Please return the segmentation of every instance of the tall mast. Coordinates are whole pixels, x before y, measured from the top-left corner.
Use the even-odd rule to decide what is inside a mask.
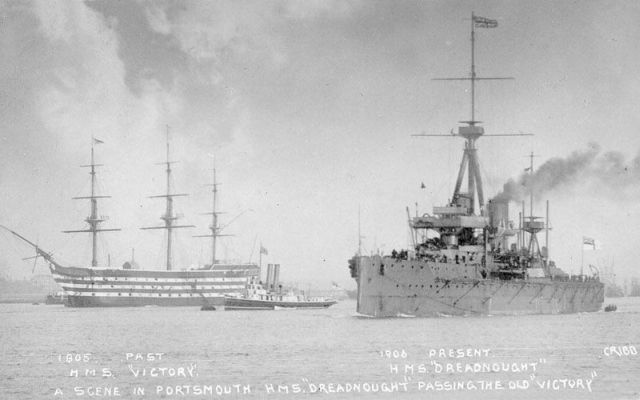
[[[472,10],[471,25],[471,86],[471,118],[469,122],[470,125],[475,125],[475,82],[477,78],[475,70],[475,16]]]
[[[211,266],[215,265],[216,261],[216,242],[218,231],[218,223],[216,205],[217,201],[217,191],[216,170],[214,165],[213,173],[212,194],[212,213],[211,211],[212,220],[210,228],[211,232],[212,240],[212,253]]]
[[[163,229],[167,230],[167,241],[166,264],[166,270],[172,270],[172,233],[174,229],[181,228],[186,228],[195,227],[192,225],[175,225],[174,222],[181,217],[174,214],[173,207],[173,197],[188,196],[188,194],[179,194],[171,193],[171,164],[176,163],[175,161],[170,161],[169,134],[169,125],[166,128],[166,162],[160,163],[157,165],[166,165],[166,194],[162,195],[150,196],[150,198],[166,198],[166,205],[165,214],[160,217],[164,222],[164,226],[154,227],[145,227],[140,229],[146,230],[153,229]]]
[[[482,136],[531,136],[531,134],[485,134],[483,127],[477,125],[482,122],[475,119],[475,85],[478,80],[509,80],[513,77],[477,77],[475,67],[475,27],[496,28],[499,23],[495,20],[479,17],[472,12],[471,17],[471,68],[469,77],[453,78],[437,78],[433,80],[459,81],[471,81],[471,113],[470,120],[460,122],[467,125],[458,127],[458,132],[449,134],[420,134],[411,136],[436,136],[445,137],[458,136],[465,139],[465,145],[462,159],[454,190],[453,196],[451,201],[452,205],[460,205],[459,199],[468,195],[469,201],[468,214],[474,214],[476,199],[481,212],[485,202],[478,158],[475,143]],[[467,176],[467,194],[461,192],[462,182],[466,172]]]
[[[211,265],[212,269],[217,262],[216,256],[216,252],[217,238],[223,236],[232,236],[230,235],[219,234],[223,228],[220,228],[218,222],[218,215],[224,212],[217,212],[217,194],[218,190],[217,188],[219,184],[216,178],[216,173],[215,162],[214,160],[213,175],[213,183],[206,186],[212,186],[212,211],[205,214],[212,216],[211,224],[209,227],[211,234],[207,235],[198,235],[194,237],[211,237]]]
[[[95,144],[102,144],[103,142],[92,137],[91,148],[91,163],[88,165],[81,165],[81,167],[90,167],[91,183],[91,196],[75,197],[72,199],[86,199],[90,200],[90,215],[84,220],[88,223],[89,228],[85,230],[76,230],[62,231],[65,233],[92,233],[92,267],[98,267],[97,256],[97,236],[98,232],[113,231],[120,231],[120,229],[100,229],[99,225],[107,219],[109,218],[105,216],[98,216],[98,210],[97,199],[102,198],[110,198],[110,196],[96,196],[96,167],[103,166],[103,164],[95,164],[95,155],[94,148]]]

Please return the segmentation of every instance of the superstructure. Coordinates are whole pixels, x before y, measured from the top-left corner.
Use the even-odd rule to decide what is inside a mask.
[[[471,118],[450,135],[417,135],[422,136],[454,136],[463,138],[465,142],[462,159],[451,199],[446,205],[433,208],[432,214],[419,215],[409,220],[412,236],[413,247],[406,250],[394,251],[389,255],[356,255],[349,262],[349,268],[357,283],[357,312],[374,317],[413,316],[562,313],[600,310],[604,299],[604,287],[596,276],[577,275],[572,277],[558,268],[549,258],[548,248],[539,246],[538,234],[543,231],[548,235],[548,202],[546,220],[521,212],[517,226],[510,220],[509,202],[497,198],[486,203],[481,177],[476,143],[482,136],[521,136],[526,134],[486,134],[475,115],[476,81],[513,78],[486,78],[475,76],[475,28],[496,28],[498,21],[471,15],[471,72],[468,78],[443,78],[439,80],[469,80],[471,85]],[[465,173],[467,177],[467,191],[462,191]],[[533,154],[528,170],[533,174]],[[533,190],[529,201],[533,205]]]

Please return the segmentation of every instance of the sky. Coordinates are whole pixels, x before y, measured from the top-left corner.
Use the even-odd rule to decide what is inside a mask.
[[[578,273],[583,255],[586,263],[614,265],[618,277],[639,275],[636,266],[640,228],[640,134],[640,56],[638,52],[640,4],[634,1],[360,1],[354,0],[186,1],[0,1],[0,223],[25,235],[68,265],[88,265],[92,254],[87,234],[64,234],[62,230],[85,229],[89,202],[70,198],[89,195],[90,178],[84,165],[89,163],[92,136],[105,142],[95,147],[100,195],[112,196],[99,202],[99,214],[110,217],[101,227],[123,229],[100,235],[99,264],[119,266],[134,256],[144,270],[164,266],[163,231],[143,231],[139,227],[160,225],[164,203],[148,197],[166,192],[163,166],[168,126],[174,191],[190,195],[175,199],[183,223],[197,226],[177,232],[174,264],[186,267],[207,263],[210,257],[208,240],[192,236],[208,233],[212,170],[215,161],[219,185],[219,206],[225,236],[218,250],[218,258],[258,262],[260,243],[268,252],[261,262],[282,264],[281,279],[324,287],[334,281],[346,288],[356,287],[349,275],[347,261],[357,250],[360,227],[364,253],[388,252],[408,246],[407,208],[422,215],[451,198],[464,143],[460,138],[411,137],[418,133],[447,134],[470,116],[469,82],[433,81],[438,77],[469,77],[471,13],[499,21],[496,29],[477,29],[476,70],[480,77],[507,76],[515,80],[479,82],[475,110],[487,133],[534,133],[532,137],[486,137],[477,142],[486,196],[497,194],[510,179],[518,183],[534,151],[534,167],[541,170],[533,213],[544,216],[544,201],[550,200],[550,253],[560,268]],[[33,252],[4,234],[0,248],[0,274],[11,277],[30,277],[33,262],[20,260]],[[595,237],[599,250],[582,252],[582,236]],[[519,203],[512,204],[511,213],[516,220]],[[46,266],[38,264],[34,273],[46,273]]]

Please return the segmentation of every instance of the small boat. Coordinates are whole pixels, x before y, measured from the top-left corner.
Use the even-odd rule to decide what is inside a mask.
[[[51,293],[46,296],[45,303],[47,305],[61,305],[65,304],[66,298],[66,294],[62,291],[60,291],[56,293]]]
[[[309,297],[304,295],[304,293],[297,293],[292,289],[283,290],[279,285],[277,291],[269,291],[261,283],[251,279],[242,295],[238,296],[234,296],[230,295],[225,297],[225,310],[267,310],[290,309],[315,308],[327,308],[337,303],[337,301],[331,298],[319,297]]]

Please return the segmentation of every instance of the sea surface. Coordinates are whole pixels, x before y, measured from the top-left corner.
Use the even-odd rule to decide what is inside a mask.
[[[145,399],[209,399],[214,398],[249,399],[640,399],[640,298],[606,299],[605,304],[616,303],[618,311],[559,315],[481,317],[372,319],[356,315],[354,301],[343,301],[327,310],[226,311],[203,312],[196,308],[157,308],[77,309],[58,306],[22,304],[0,304],[0,399],[94,399],[98,398]]]

